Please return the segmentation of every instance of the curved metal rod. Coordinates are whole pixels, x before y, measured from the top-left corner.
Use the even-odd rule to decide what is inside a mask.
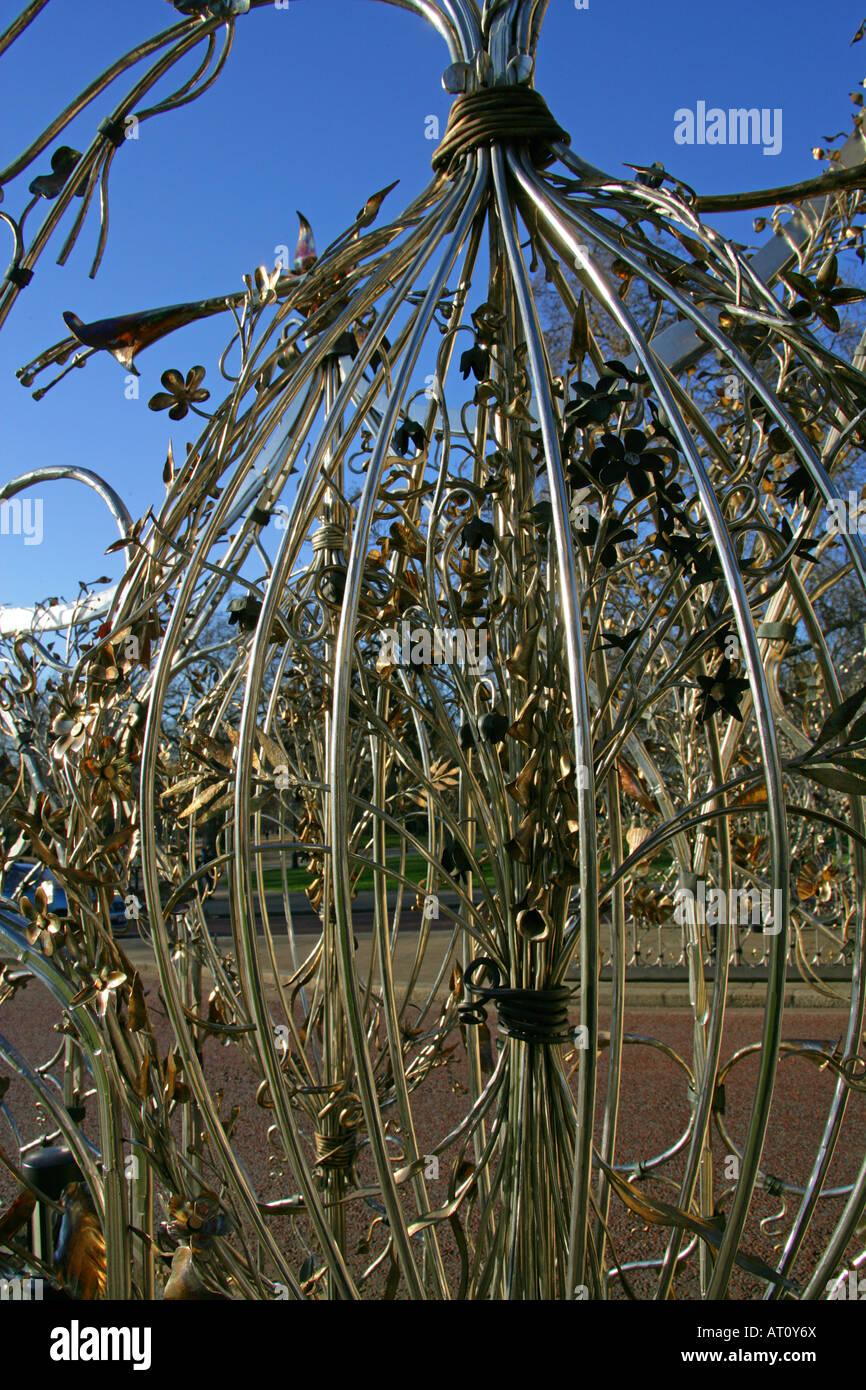
[[[0,36],[0,56],[17,39],[47,5],[50,0],[31,0],[31,2]]]
[[[371,458],[357,513],[334,654],[334,687],[328,757],[331,787],[330,808],[334,905],[341,989],[357,1071],[358,1086],[395,1247],[412,1297],[424,1296],[409,1242],[381,1126],[375,1080],[366,1046],[355,977],[348,853],[348,791],[342,770],[348,765],[347,730],[354,637],[367,546],[375,508],[377,487],[402,400],[449,273],[484,195],[488,162],[483,154],[469,195],[459,184],[453,202],[455,209],[462,203],[457,226],[442,252],[421,305],[417,323],[395,376]],[[435,239],[426,250],[425,260],[433,255],[445,231],[450,215],[440,220]],[[412,286],[408,275],[395,293],[406,294]]]
[[[0,211],[0,219],[7,224],[12,232],[13,238],[13,259],[12,264],[18,268],[24,252],[24,245],[20,225],[7,213]]]
[[[0,172],[0,185],[8,184],[33,162],[68,124],[98,95],[129,67],[180,37],[187,35],[197,27],[197,21],[187,19],[174,25],[135,47],[109,67],[101,76],[93,81],[43,132],[15,161]],[[215,22],[211,27],[217,27]]]
[[[467,50],[463,35],[458,33],[458,29],[451,14],[447,15],[431,0],[384,0],[384,2],[409,11],[428,21],[440,34],[445,39],[452,62],[465,61],[472,55]]]
[[[584,264],[595,293],[632,344],[666,414],[691,471],[711,531],[729,593],[755,704],[756,721],[767,786],[774,889],[779,891],[781,907],[779,929],[773,941],[764,1022],[764,1047],[740,1176],[727,1227],[718,1252],[707,1297],[716,1298],[726,1288],[749,1207],[771,1104],[784,1002],[785,962],[789,925],[787,828],[780,756],[761,656],[737,559],[713,488],[661,367],[633,317],[580,250],[578,241],[550,196],[519,159],[509,155],[509,165],[519,183],[552,230],[553,236]],[[581,229],[579,217],[570,218]]]
[[[143,807],[143,841],[145,845],[145,883],[158,962],[170,1013],[179,1039],[185,1039],[187,1026],[174,988],[162,910],[159,904],[153,846],[153,807],[150,793],[158,744],[159,717],[170,672],[171,655],[180,638],[186,611],[196,578],[196,558],[187,568],[165,637],[154,677],[142,758],[141,791]],[[283,1138],[321,1238],[330,1252],[334,1268],[341,1277],[345,1296],[353,1297],[353,1284],[320,1210],[318,1196],[308,1177],[290,1113],[283,1111]],[[240,469],[221,498],[198,545],[198,553],[205,554],[223,528],[225,516],[229,514],[245,481],[245,474]],[[306,474],[295,505],[302,504],[305,488],[320,486],[312,468]],[[378,289],[388,281],[388,270],[384,265],[372,279]],[[268,1029],[265,1035],[270,1045],[262,1044],[265,1062],[273,1059],[273,1040]],[[236,1160],[220,1132],[216,1139],[232,1166]],[[278,1104],[285,1107],[282,1089],[279,1084],[274,1094]],[[363,352],[355,365],[358,376],[364,368]],[[203,1106],[206,1116],[212,1107],[207,1095]],[[345,388],[350,393],[355,387],[350,375]],[[194,1071],[199,1070],[197,1061],[190,1057],[189,1064]],[[272,574],[268,592],[273,592],[275,578]],[[353,312],[350,308],[342,317],[349,321]],[[307,371],[313,370],[314,363],[301,365]],[[400,301],[395,293],[393,313]],[[246,1192],[240,1191],[241,1199],[246,1204]],[[371,340],[368,355],[372,353],[375,343]],[[319,357],[326,350],[324,343],[318,353]],[[332,328],[336,332],[340,328],[339,320]],[[204,1086],[203,1078],[197,1077],[198,1085]],[[212,1123],[219,1124],[214,1110]],[[241,947],[246,934],[241,933]]]
[[[580,809],[581,999],[581,1024],[589,1029],[588,1046],[580,1069],[567,1280],[568,1288],[585,1282],[586,1234],[590,1192],[596,1063],[597,1011],[598,894],[595,813],[594,760],[576,572],[569,513],[569,499],[561,458],[558,426],[550,394],[547,360],[527,273],[518,242],[515,215],[507,195],[504,155],[500,149],[493,149],[493,171],[499,217],[528,350],[528,361],[544,446],[553,519],[568,676],[576,768],[576,794]]]
[[[89,178],[106,152],[106,146],[113,149],[106,135],[98,131],[87,151],[80,158],[62,190],[56,198],[24,256],[24,268],[30,270],[34,268],[54,231],[70,204],[83,178]],[[178,61],[192,48],[204,38],[208,30],[199,29],[189,34],[185,33],[186,26],[182,26],[182,36],[174,49],[156,62],[114,109],[108,120],[117,121]],[[8,283],[0,294],[0,328],[4,324],[20,292],[19,286]],[[81,227],[94,186],[91,180],[85,199],[85,204],[76,220],[76,227]]]
[[[85,600],[72,604],[60,603],[43,608],[37,605],[31,608],[0,605],[0,635],[29,631],[59,631],[93,619],[107,610],[117,591],[117,586],[113,585],[87,596]],[[94,472],[71,465],[53,465],[30,470],[0,486],[0,503],[31,486],[57,480],[69,480],[79,482],[95,491],[111,513],[122,537],[128,535],[134,523],[124,503],[112,486]]]
[[[841,1078],[837,1078],[836,1089],[806,1188],[777,1269],[784,1277],[790,1273],[806,1235],[818,1198],[823,1195],[823,1186],[841,1130],[851,1093]],[[866,936],[862,904],[859,909],[860,919],[858,932],[859,948],[852,965],[852,994],[844,1045],[845,1053],[856,1051],[859,1045],[866,1006],[863,983],[866,976]],[[798,576],[792,571],[789,581],[793,590],[792,602],[797,604],[818,657],[819,668],[834,702],[841,703],[842,695],[820,626]],[[866,877],[866,857],[861,840],[855,839],[853,844],[857,881],[862,883]],[[852,799],[852,814],[854,826],[862,836],[865,830],[863,808],[859,799]],[[766,1290],[765,1299],[779,1298],[781,1285]]]
[[[95,491],[112,515],[121,537],[125,538],[132,529],[133,520],[120,496],[108,482],[90,470],[71,465],[45,465],[21,474],[0,486],[0,502],[10,498],[29,487],[45,482],[64,480],[79,482]]]
[[[122,1089],[111,1078],[106,1066],[104,1040],[89,1013],[81,1008],[76,1017],[76,1037],[86,1056],[96,1087],[102,1173],[97,1169],[86,1141],[70,1118],[64,1106],[54,1099],[34,1070],[9,1042],[3,1041],[3,1050],[12,1065],[31,1082],[48,1108],[85,1175],[105,1235],[106,1251],[106,1296],[125,1300],[129,1295],[129,1265],[126,1249],[126,1222],[124,1208],[124,1175],[118,1160],[118,1136],[114,1108],[114,1094]],[[75,988],[40,954],[30,948],[24,936],[5,922],[0,914],[0,938],[46,987],[67,1013]]]

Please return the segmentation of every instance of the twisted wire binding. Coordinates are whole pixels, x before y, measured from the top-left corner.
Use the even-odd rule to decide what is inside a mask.
[[[571,993],[566,985],[543,990],[499,986],[500,974],[497,964],[488,957],[478,957],[468,968],[464,977],[465,986],[477,997],[472,1003],[462,1006],[458,1012],[462,1023],[479,1027],[486,1019],[485,1003],[496,1004],[500,1024],[508,1036],[521,1041],[546,1045],[555,1045],[569,1040],[571,1035],[568,1025],[568,1009]],[[485,968],[495,977],[492,986],[475,985],[474,977]]]
[[[312,534],[312,547],[315,552],[328,549],[339,550],[345,545],[346,537],[344,529],[336,524],[332,523],[323,525]]]
[[[321,1168],[346,1169],[351,1167],[357,1151],[357,1140],[355,1130],[341,1127],[337,1135],[327,1135],[318,1131],[314,1132],[314,1140],[317,1163]]]
[[[432,167],[436,173],[457,171],[464,156],[482,145],[503,144],[524,144],[528,146],[533,165],[542,166],[552,158],[551,144],[570,143],[570,137],[557,123],[540,94],[533,89],[517,86],[484,89],[457,97],[452,106],[444,135],[432,157]]]

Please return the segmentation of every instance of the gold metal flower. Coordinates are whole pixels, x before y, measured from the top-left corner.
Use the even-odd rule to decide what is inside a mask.
[[[29,944],[33,946],[37,945],[46,957],[52,957],[57,946],[63,944],[65,937],[64,927],[59,917],[48,911],[49,897],[44,885],[39,885],[32,901],[22,893],[18,900],[19,909],[26,920],[25,934]]]
[[[210,392],[200,387],[207,370],[201,366],[195,366],[188,372],[185,380],[180,372],[175,369],[169,369],[161,375],[161,382],[165,391],[156,393],[148,402],[149,408],[155,411],[168,410],[169,418],[176,421],[185,418],[190,408],[209,399]]]

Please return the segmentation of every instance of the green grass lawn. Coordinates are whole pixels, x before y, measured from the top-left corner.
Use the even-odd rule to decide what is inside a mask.
[[[427,861],[419,854],[407,854],[404,869],[405,877],[414,882],[424,884],[427,872]],[[286,881],[290,892],[304,891],[310,879],[309,870],[286,868]],[[264,872],[264,883],[267,891],[278,892],[282,891],[282,874],[280,868],[266,868]],[[363,892],[374,891],[374,875],[372,869],[363,869],[356,891]],[[399,852],[391,849],[388,853],[388,860],[395,872],[399,870]],[[492,883],[492,871],[485,866],[484,877],[488,883]],[[395,889],[397,883],[391,882],[388,889]]]
[[[410,881],[424,884],[427,872],[427,861],[419,854],[413,853],[406,856],[404,874]],[[310,877],[308,869],[287,867],[286,872],[287,887],[290,892],[303,892],[309,883]],[[282,892],[282,873],[278,867],[269,867],[264,870],[265,889],[270,892]],[[671,862],[669,854],[665,853],[657,856],[652,862],[652,877],[661,879],[669,870]],[[399,867],[399,847],[395,837],[389,837],[386,853],[389,865],[396,871]],[[357,886],[358,892],[371,892],[374,887],[374,875],[372,869],[364,869]],[[487,864],[483,870],[483,878],[489,885],[493,885],[493,872]],[[609,860],[605,855],[599,869],[603,878],[609,872]],[[388,887],[392,889],[397,886],[392,882]]]

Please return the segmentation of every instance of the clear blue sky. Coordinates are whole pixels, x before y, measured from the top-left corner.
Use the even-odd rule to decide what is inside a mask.
[[[439,115],[443,128],[450,101],[439,81],[448,57],[440,38],[409,13],[374,0],[293,0],[288,11],[264,9],[240,18],[228,68],[206,96],[181,111],[147,122],[115,159],[111,185],[111,235],[98,279],[87,279],[98,227],[92,215],[66,268],[53,264],[63,237],[48,249],[0,337],[0,480],[42,463],[64,460],[99,471],[118,489],[135,517],[163,496],[161,476],[170,430],[178,458],[199,424],[191,418],[175,425],[146,407],[164,369],[203,363],[214,378],[218,352],[229,336],[225,317],[184,330],[141,354],[140,400],[124,399],[124,370],[102,353],[36,404],[14,377],[16,368],[65,335],[61,312],[71,308],[85,320],[241,289],[241,277],[297,238],[296,207],[308,215],[321,248],[349,222],[370,193],[399,177],[388,205],[408,200],[428,181],[432,146],[424,136],[426,116]],[[551,0],[539,49],[536,83],[579,154],[611,172],[657,159],[703,193],[762,187],[818,173],[810,151],[824,136],[850,127],[852,91],[866,76],[866,41],[848,46],[863,15],[862,0],[837,0],[821,5],[799,0],[731,0],[721,7],[688,0],[592,0],[579,12],[570,0]],[[80,88],[121,53],[179,18],[165,0],[54,0],[0,62],[0,164],[6,164]],[[107,512],[81,487],[66,483],[46,486],[44,544],[26,547],[20,537],[0,537],[0,603],[25,603],[50,594],[75,595],[78,580],[119,573],[119,559],[101,554],[115,535]],[[784,144],[778,157],[763,156],[760,146],[683,147],[674,143],[674,111],[702,100],[709,106],[782,108]],[[119,84],[95,103],[61,139],[80,149],[122,91]],[[30,179],[50,166],[46,155],[5,190],[4,211],[20,212]],[[0,30],[16,15],[24,0],[0,0]],[[741,240],[753,239],[750,216],[726,223]],[[8,229],[0,225],[2,266],[12,258]]]

